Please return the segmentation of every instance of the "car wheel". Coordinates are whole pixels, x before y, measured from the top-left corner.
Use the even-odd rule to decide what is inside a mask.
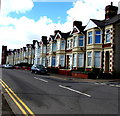
[[[36,74],[39,72],[35,71],[35,75]]]
[[[32,73],[33,73],[32,69],[31,72]]]

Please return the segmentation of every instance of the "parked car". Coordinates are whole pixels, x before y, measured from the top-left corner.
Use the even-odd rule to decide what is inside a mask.
[[[3,63],[2,68],[5,68],[6,64],[4,64]]]
[[[4,63],[3,68],[9,69],[13,69],[15,67],[13,65],[9,64],[5,64]]]
[[[31,72],[37,74],[38,73],[43,74],[47,74],[47,69],[42,65],[33,65],[31,68]]]
[[[4,66],[0,65],[0,69],[1,68]]]

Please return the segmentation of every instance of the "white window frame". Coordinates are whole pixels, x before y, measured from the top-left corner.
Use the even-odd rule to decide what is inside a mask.
[[[64,55],[60,55],[60,64],[63,68],[64,67],[65,61],[65,56]]]
[[[101,42],[101,32],[100,30],[96,30],[95,31],[95,44],[100,44]],[[100,36],[100,43],[97,43],[96,40],[96,36]],[[99,31],[100,33],[100,34],[97,34],[96,32]]]
[[[94,64],[95,68],[100,68],[101,66],[101,52],[99,51],[95,51],[94,54]],[[97,62],[98,64],[98,57],[99,59],[99,66],[96,65]],[[99,52],[99,56],[96,56],[96,53]],[[97,60],[96,61],[96,59],[97,59]]]
[[[74,67],[78,66],[76,65],[77,61],[77,54],[73,54],[73,67]]]
[[[43,53],[46,53],[46,46],[43,46]]]
[[[105,41],[106,43],[110,43],[111,41],[111,30],[110,29],[106,29],[105,34]],[[109,31],[109,32],[108,33],[108,31]],[[109,40],[109,41],[108,42],[108,40]]]
[[[78,36],[74,36],[73,39],[73,47],[77,47],[78,40]]]
[[[57,49],[57,43],[53,43],[52,50],[54,53]]]
[[[70,49],[70,40],[67,40],[67,49]]]
[[[42,65],[45,66],[46,61],[46,57],[42,57]]]
[[[61,40],[61,50],[65,50],[65,40]]]
[[[90,31],[88,32],[88,42],[87,40],[88,45],[93,43],[93,33],[94,32]],[[91,42],[92,40],[92,42],[89,43],[89,39],[92,38]],[[90,36],[89,34],[90,32],[91,34]]]
[[[80,35],[79,38],[79,46],[82,47],[84,47],[84,40],[85,36],[84,35]],[[83,45],[81,46],[80,43],[81,39],[83,41]],[[80,38],[81,37],[83,38]]]
[[[90,51],[91,52],[87,52],[87,66],[90,67],[92,66],[92,52]],[[90,61],[89,63],[89,59],[91,59]]]
[[[38,47],[37,50],[37,55],[40,54],[40,47]]]
[[[78,53],[78,67],[84,67],[84,53]],[[80,57],[80,55],[81,55],[81,56]],[[83,65],[80,65],[81,64]]]

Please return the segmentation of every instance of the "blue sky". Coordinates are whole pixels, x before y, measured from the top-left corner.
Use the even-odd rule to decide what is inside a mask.
[[[35,19],[33,20],[38,21],[41,16],[46,16],[53,20],[54,23],[58,23],[60,20],[60,23],[65,23],[66,21],[67,14],[66,11],[70,9],[73,5],[73,3],[71,2],[34,2],[34,6],[31,10],[26,12],[27,13],[21,13],[19,14],[15,12],[12,12],[8,15],[11,17],[15,18],[19,18],[23,16],[25,16],[30,19]]]

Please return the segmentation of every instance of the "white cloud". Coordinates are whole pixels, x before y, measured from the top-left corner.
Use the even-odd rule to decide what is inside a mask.
[[[21,13],[25,13],[27,11],[32,9],[34,5],[32,1],[33,0],[1,0],[1,11],[2,15],[7,15],[11,12]]]
[[[40,19],[36,22],[32,19],[30,19],[24,16],[19,19],[8,17],[3,16],[5,17],[0,17],[0,37],[2,40],[1,44],[2,43],[4,45],[8,45],[9,48],[14,48],[13,44],[18,44],[16,45],[20,44],[21,48],[24,44],[25,47],[25,44],[30,43],[31,43],[33,39],[41,40],[40,39],[40,37],[44,35],[44,36],[48,36],[52,34],[53,34],[53,33],[55,29],[59,29],[64,31],[65,30],[66,32],[65,25],[67,25],[67,23],[62,25],[63,24],[57,24],[53,23],[51,19],[47,18],[46,16],[40,17]],[[18,45],[17,49],[19,47]],[[65,28],[62,28],[63,27]]]
[[[104,19],[105,15],[104,17],[105,13],[105,7],[106,5],[110,5],[111,4],[111,0],[104,0],[105,1],[97,0],[80,0],[73,3],[73,8],[72,8],[67,11],[68,17],[67,16],[67,21],[72,21],[77,20],[82,21],[85,26],[88,22],[89,20],[89,19],[93,18],[96,19],[100,19],[100,20]],[[120,0],[112,0],[113,1],[113,5],[118,6],[118,1]]]

